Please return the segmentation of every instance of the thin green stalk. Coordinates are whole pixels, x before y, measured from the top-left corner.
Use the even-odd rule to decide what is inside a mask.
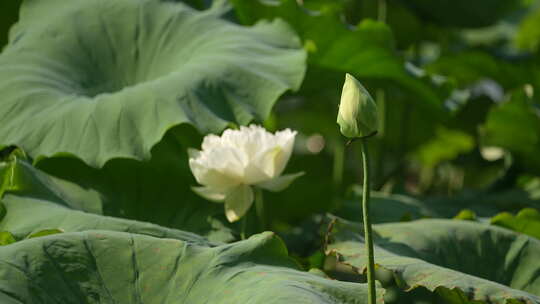
[[[376,304],[375,274],[373,241],[372,238],[372,230],[369,212],[370,188],[369,162],[367,144],[367,138],[361,138],[361,146],[363,169],[363,187],[362,204],[364,228],[366,249],[368,257],[367,271],[368,289],[368,304]]]
[[[259,220],[259,223],[261,231],[265,231],[267,228],[266,221],[264,204],[263,195],[262,189],[255,187],[255,204],[257,216]]]

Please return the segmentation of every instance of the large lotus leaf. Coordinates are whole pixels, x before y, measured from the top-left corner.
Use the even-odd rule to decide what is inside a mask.
[[[0,163],[0,190],[3,194],[0,203],[0,209],[5,211],[0,213],[0,230],[8,231],[14,234],[17,239],[22,239],[35,232],[50,229],[60,229],[67,232],[76,232],[96,229],[129,232],[159,237],[174,238],[204,244],[209,243],[197,234],[171,229],[148,223],[103,216],[91,213],[101,213],[102,199],[96,191],[84,189],[67,181],[53,177],[33,167],[15,153],[10,156],[10,161]]]
[[[220,131],[231,122],[245,124],[254,119],[261,120],[266,118],[278,96],[288,89],[299,88],[305,69],[305,54],[292,30],[282,21],[262,22],[252,27],[241,27],[218,17],[214,10],[198,12],[183,4],[164,0],[76,0],[70,1],[52,0],[48,1],[26,1],[22,4],[20,21],[11,31],[9,44],[0,56],[0,118],[2,125],[0,132],[0,143],[6,145],[14,144],[22,148],[33,158],[63,154],[75,155],[93,167],[100,167],[113,158],[149,159],[152,148],[171,127],[183,123],[192,123],[203,133]]]
[[[91,189],[84,189],[70,182],[50,176],[39,170],[31,166],[23,156],[19,156],[17,151],[10,155],[9,159],[4,162],[0,162],[0,196],[4,193],[9,193],[17,196],[41,199],[54,202],[57,204],[67,206],[70,208],[95,213],[102,213],[102,200],[99,193]]]
[[[26,197],[21,197],[9,194],[7,194],[0,203],[6,208],[6,214],[3,219],[0,219],[0,231],[8,231],[12,233],[16,239],[22,239],[36,232],[52,229],[58,229],[65,232],[79,232],[91,230],[102,230],[126,232],[141,234],[162,238],[171,238],[204,245],[210,244],[207,240],[193,233],[172,229],[149,223],[117,218],[88,213],[76,210],[70,209],[49,201]]]
[[[402,3],[412,8],[421,16],[427,20],[445,26],[456,27],[484,27],[495,23],[512,12],[511,11],[521,6],[521,1],[517,0],[479,0],[475,1],[459,0],[443,0],[435,2],[428,0],[401,0]]]
[[[37,167],[50,174],[71,181],[85,188],[93,189],[101,194],[103,201],[103,214],[112,216],[145,221],[164,226],[192,232],[205,236],[214,241],[232,241],[234,237],[229,228],[225,226],[224,205],[217,203],[209,202],[194,194],[190,187],[197,184],[189,169],[188,162],[186,135],[193,132],[192,126],[185,124],[171,130],[165,136],[152,150],[152,157],[149,161],[141,162],[129,159],[116,159],[109,162],[101,169],[92,168],[75,158],[51,158],[40,161]]]
[[[540,241],[536,239],[494,226],[472,222],[452,220],[420,220],[412,222],[380,224],[374,225],[375,261],[379,266],[392,271],[396,280],[403,288],[409,290],[419,287],[424,287],[432,291],[437,291],[452,303],[540,303]],[[341,261],[352,266],[359,271],[364,271],[367,257],[364,250],[362,225],[338,219],[330,235],[332,242],[327,252],[336,254]]]
[[[370,20],[364,20],[357,26],[345,25],[339,17],[327,11],[311,12],[301,5],[301,1],[289,0],[268,1],[254,0],[232,0],[239,20],[247,24],[254,24],[257,20],[266,19],[282,18],[292,25],[304,42],[304,46],[309,53],[308,64],[328,69],[351,73],[360,78],[375,80],[381,80],[394,83],[414,93],[416,98],[410,99],[421,107],[426,107],[432,111],[431,115],[441,114],[441,98],[443,94],[436,89],[431,84],[420,79],[407,72],[404,63],[399,57],[394,47],[394,39],[391,29],[383,23]]]
[[[309,273],[296,270],[295,264],[288,258],[286,249],[281,241],[272,233],[267,232],[238,243],[211,248],[171,239],[161,239],[134,234],[96,230],[82,233],[66,233],[22,241],[3,247],[0,253],[0,299],[2,303],[165,303],[311,303],[365,303],[367,298],[367,288],[365,284],[334,281]],[[379,301],[383,302],[381,291]]]
[[[72,158],[52,158],[50,163],[44,160],[40,163],[49,164],[58,171],[66,173],[66,177],[78,184],[74,184],[47,174],[31,166],[22,159],[11,156],[12,160],[0,165],[0,170],[7,167],[0,179],[8,181],[5,194],[30,201],[45,201],[78,210],[146,221],[204,235],[214,241],[232,241],[234,237],[231,230],[224,225],[223,206],[205,201],[195,196],[189,188],[194,182],[187,167],[187,156],[184,148],[168,136],[157,145],[158,155],[148,163],[131,160],[113,160],[100,170],[86,166],[81,160]],[[44,216],[42,228],[55,228],[53,223],[48,224]],[[186,128],[182,128],[184,134],[188,132]]]

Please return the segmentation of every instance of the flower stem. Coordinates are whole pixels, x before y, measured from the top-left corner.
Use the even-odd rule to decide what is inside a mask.
[[[369,209],[370,191],[369,187],[370,183],[368,151],[367,146],[367,138],[361,138],[361,149],[363,168],[363,187],[362,204],[365,240],[365,244],[368,257],[367,270],[368,292],[368,304],[375,304],[376,300],[374,256],[373,242],[372,237],[372,230],[369,213]]]
[[[267,229],[266,222],[265,212],[263,194],[262,189],[255,187],[255,204],[258,220],[259,218],[259,223],[261,231],[265,231]]]

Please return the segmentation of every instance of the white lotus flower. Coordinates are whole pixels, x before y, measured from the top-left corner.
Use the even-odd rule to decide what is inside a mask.
[[[192,187],[196,193],[209,200],[217,202],[225,202],[225,212],[227,219],[231,222],[236,221],[246,214],[254,200],[253,186],[276,192],[284,189],[303,173],[281,175],[291,155],[296,132],[286,129],[273,134],[268,132],[262,127],[254,125],[247,127],[242,127],[238,130],[226,129],[220,137],[212,134],[205,137],[202,144],[202,151],[194,149],[189,149],[189,165],[197,181],[203,187]]]

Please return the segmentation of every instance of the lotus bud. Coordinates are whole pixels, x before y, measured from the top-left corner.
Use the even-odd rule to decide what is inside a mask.
[[[369,136],[375,134],[378,128],[378,117],[376,104],[366,89],[362,86],[360,82],[351,75],[347,73],[344,85],[342,91],[337,120],[338,125],[339,124],[341,133],[348,138],[359,138]]]

